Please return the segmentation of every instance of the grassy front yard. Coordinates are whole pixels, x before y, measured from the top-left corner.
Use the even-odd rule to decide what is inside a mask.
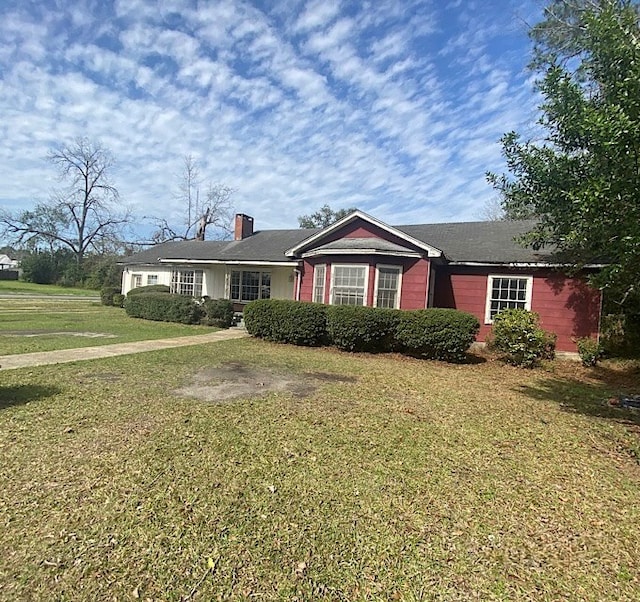
[[[110,344],[207,333],[216,330],[210,327],[147,321],[128,317],[123,309],[103,306],[98,302],[83,300],[29,299],[19,298],[2,298],[0,302],[0,355],[3,355]]]
[[[253,600],[638,600],[640,596],[640,474],[635,416],[606,408],[601,402],[613,393],[640,391],[640,373],[632,366],[586,371],[576,364],[559,364],[554,372],[520,370],[489,362],[458,366],[389,356],[348,355],[330,350],[294,348],[244,340],[60,366],[5,372],[0,387],[0,546],[0,600]],[[242,374],[255,368],[299,381],[313,377],[317,387],[224,401],[203,401],[175,392],[182,385],[206,381],[206,370],[221,366]],[[351,383],[333,379],[342,376],[355,377]]]

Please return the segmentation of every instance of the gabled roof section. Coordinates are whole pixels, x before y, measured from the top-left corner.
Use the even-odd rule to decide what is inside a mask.
[[[294,257],[299,256],[327,236],[337,231],[344,226],[349,224],[358,219],[365,221],[396,237],[401,239],[412,245],[421,249],[426,253],[428,257],[439,257],[443,254],[441,250],[411,235],[385,223],[359,210],[356,210],[333,224],[319,231],[315,232],[296,245],[286,250],[285,255],[289,257]]]

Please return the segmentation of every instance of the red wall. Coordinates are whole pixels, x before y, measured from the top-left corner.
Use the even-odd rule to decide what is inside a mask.
[[[436,267],[434,307],[451,307],[474,314],[479,320],[482,326],[477,341],[484,341],[491,330],[491,326],[484,323],[486,306],[487,278],[489,274],[533,275],[532,304],[531,310],[539,314],[542,328],[557,333],[557,351],[576,351],[575,339],[587,336],[596,336],[598,332],[600,308],[600,291],[589,287],[583,279],[567,277],[555,271],[549,270],[507,270],[499,269],[445,267]]]
[[[425,307],[430,265],[429,259],[411,259],[382,256],[356,255],[343,256],[339,255],[331,255],[303,261],[300,295],[300,301],[311,301],[313,292],[313,265],[318,264],[326,264],[325,303],[329,303],[331,268],[331,264],[366,264],[370,266],[367,300],[367,305],[372,306],[374,301],[376,265],[403,265],[401,296],[401,309],[421,309]]]

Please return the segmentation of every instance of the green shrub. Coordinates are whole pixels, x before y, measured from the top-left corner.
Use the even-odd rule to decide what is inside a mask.
[[[327,334],[330,342],[338,348],[349,351],[388,352],[395,349],[395,334],[400,318],[401,310],[384,309],[359,306],[329,306],[326,311],[327,319]]]
[[[319,304],[286,300],[256,300],[247,304],[244,309],[244,323],[249,334],[275,342],[290,343],[298,345],[311,346],[322,345],[326,340],[326,306]]]
[[[193,297],[164,293],[148,293],[146,294],[136,294],[127,297],[124,303],[124,308],[129,316],[151,320],[173,322],[188,324],[199,324],[205,312]]]
[[[232,325],[234,312],[232,300],[224,299],[213,299],[205,298],[202,304],[205,315],[204,321],[207,325],[220,327],[221,328],[228,328]]]
[[[127,294],[127,297],[136,295],[140,294],[155,293],[170,293],[170,287],[166,285],[157,284],[155,285],[151,285],[143,286],[131,289]]]
[[[640,315],[636,314],[619,314],[606,314],[602,316],[600,342],[604,354],[611,357],[637,357],[640,353]]]
[[[539,326],[539,314],[522,309],[508,309],[500,312],[494,318],[490,347],[502,353],[506,362],[518,366],[531,368],[538,364],[541,359],[553,359],[555,353],[556,335],[545,331]]]
[[[587,367],[592,367],[596,365],[598,361],[602,356],[603,352],[602,348],[597,340],[590,337],[585,337],[577,340],[576,343],[579,354],[583,365]]]
[[[113,295],[113,306],[122,308],[126,297],[122,294],[121,293],[117,293]]]
[[[106,286],[101,289],[101,301],[102,305],[109,306],[114,306],[114,296],[120,293],[121,291],[120,287]]]
[[[410,311],[402,311],[396,331],[396,339],[398,344],[403,352],[428,358],[449,361],[464,361],[466,357],[466,352],[475,339],[480,327],[479,323],[476,317],[468,313],[452,309],[433,309]]]

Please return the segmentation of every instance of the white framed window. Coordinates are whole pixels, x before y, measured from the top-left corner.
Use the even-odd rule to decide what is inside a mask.
[[[374,299],[375,307],[384,308],[399,309],[400,305],[400,299],[402,275],[402,266],[378,264],[376,271],[376,275],[374,295]]]
[[[319,264],[314,267],[314,273],[313,288],[312,301],[318,303],[324,303],[325,297],[326,268],[326,264]]]
[[[157,285],[158,283],[158,275],[156,274],[148,274],[147,277],[147,285]]]
[[[531,305],[533,281],[533,276],[493,275],[489,275],[487,282],[487,295],[486,302],[485,323],[489,324],[493,323],[493,318],[501,311],[505,309],[519,308],[529,310],[531,309]]]
[[[137,288],[142,286],[142,282],[143,282],[142,278],[142,274],[134,273],[131,278],[131,282],[132,284],[131,288]]]
[[[201,270],[178,269],[172,271],[171,278],[170,292],[173,293],[200,298],[202,295],[203,271]]]
[[[269,299],[271,290],[271,272],[233,270],[230,275],[230,283],[229,298],[234,301],[245,302],[260,299]]]
[[[356,305],[362,306],[366,305],[367,297],[368,277],[369,265],[350,264],[346,265],[334,264],[331,271],[331,285],[330,290],[331,304],[336,305]]]

